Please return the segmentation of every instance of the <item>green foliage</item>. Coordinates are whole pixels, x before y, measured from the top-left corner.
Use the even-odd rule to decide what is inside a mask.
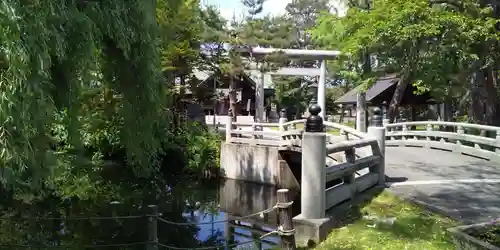
[[[321,13],[329,10],[331,6],[329,0],[295,0],[286,5],[286,12],[290,17],[290,21],[289,21],[292,25],[293,32],[290,35],[291,47],[297,49],[315,49],[316,45],[311,39],[311,35],[309,31],[310,28],[313,27]]]
[[[454,6],[449,3],[432,5],[426,0],[411,1],[397,0],[376,0],[369,11],[351,7],[345,18],[325,13],[318,20],[317,24],[311,31],[314,38],[326,48],[341,49],[352,56],[348,59],[361,64],[359,58],[366,51],[377,58],[378,68],[387,71],[402,73],[422,90],[431,89],[439,96],[450,88],[450,82],[458,84],[464,84],[462,78],[457,83],[457,77],[464,73],[473,71],[475,67],[483,67],[497,57],[496,53],[484,53],[477,49],[483,44],[498,39],[498,34],[495,27],[497,20],[491,13],[491,7],[481,7],[478,1],[470,0],[461,1]],[[484,58],[482,66],[474,62],[479,58]]]
[[[162,85],[157,70],[157,54],[155,23],[150,14],[155,7],[141,2],[119,1],[87,2],[80,4],[56,1],[32,2],[25,4],[14,1],[7,1],[1,6],[2,18],[2,34],[0,38],[2,60],[0,112],[2,139],[0,161],[4,169],[9,172],[10,177],[6,182],[39,187],[51,171],[53,165],[50,161],[54,156],[50,131],[55,122],[53,113],[58,111],[66,113],[65,123],[68,141],[76,151],[81,146],[80,121],[91,114],[83,108],[81,92],[96,90],[96,86],[107,88],[120,96],[120,104],[117,111],[127,129],[121,129],[120,134],[129,162],[138,167],[137,171],[147,173],[150,165],[154,163],[159,144],[153,133],[163,105]]]
[[[500,246],[500,228],[499,219],[495,219],[490,221],[485,225],[479,228],[470,228],[464,231],[464,232],[473,237],[477,238],[495,246]]]
[[[334,103],[336,102],[335,101],[343,95],[344,95],[344,89],[340,86],[333,86],[335,87],[326,88],[325,105],[326,113],[329,114],[337,114],[338,105]]]
[[[189,74],[200,58],[200,42],[205,26],[204,13],[200,6],[199,1],[191,0],[180,0],[176,1],[158,0],[156,9],[157,21],[161,31],[160,35],[161,39],[160,45],[161,55],[162,69],[164,73],[168,72],[178,76]]]
[[[189,127],[186,131],[187,132],[186,136],[188,143],[189,141],[187,156],[188,154],[188,169],[191,171],[197,171],[204,170],[211,167],[215,167],[219,166],[220,158],[220,144],[221,140],[219,135],[212,132],[208,131],[205,127],[198,123],[191,123]]]
[[[159,1],[155,7],[150,2],[132,1],[86,1],[79,3],[68,1],[32,1],[28,3],[12,0],[0,4],[0,31],[0,121],[0,157],[1,179],[3,186],[26,200],[34,200],[54,193],[59,196],[87,199],[105,188],[105,173],[108,168],[123,168],[122,172],[132,178],[147,177],[157,173],[167,157],[172,157],[177,166],[187,165],[198,168],[218,162],[216,139],[188,126],[189,122],[175,123],[178,116],[172,110],[172,95],[162,79],[162,71],[172,69],[188,69],[200,58],[199,44],[188,37],[205,29],[199,22],[204,17],[197,1]],[[197,143],[193,149],[189,148],[190,143]]]
[[[310,38],[308,30],[315,22],[318,15],[329,8],[328,1],[323,0],[319,1],[303,0],[290,2],[286,8],[286,14],[278,16],[268,16],[257,17],[254,10],[262,4],[262,1],[244,1],[245,5],[249,11],[249,15],[244,22],[236,26],[236,30],[238,34],[239,42],[251,46],[257,46],[267,48],[283,48],[310,49],[315,47]],[[274,87],[276,94],[274,102],[282,108],[286,107],[295,110],[289,110],[297,115],[305,110],[312,96],[312,93],[307,84],[301,84],[304,82],[312,83],[311,77],[280,76],[278,77],[273,77]],[[277,52],[257,59],[257,67],[260,71],[265,72],[273,71],[281,67],[313,67],[316,62],[297,59],[286,58],[282,53]]]
[[[446,233],[446,229],[457,225],[457,222],[445,217],[427,211],[422,207],[404,201],[388,193],[383,193],[362,207],[354,206],[344,214],[343,219],[338,222],[342,227],[335,229],[328,235],[327,239],[318,245],[315,249],[324,250],[368,249],[381,250],[412,249],[445,250],[456,249],[450,238],[450,235]],[[392,220],[394,223],[387,223]]]
[[[274,86],[275,92],[275,98],[274,100],[280,108],[289,108],[288,113],[298,116],[307,109],[309,102],[312,98],[313,94],[311,90],[307,84],[302,84],[302,79],[297,77],[273,77]]]
[[[499,245],[500,247],[500,226],[497,222],[493,224],[485,226],[487,227],[485,231],[483,232],[479,232],[471,233],[472,236],[477,237],[482,240],[486,241],[486,242],[498,247]]]
[[[376,82],[378,78],[376,77],[370,77],[361,81],[361,89],[359,90],[365,91],[365,92],[371,88]]]

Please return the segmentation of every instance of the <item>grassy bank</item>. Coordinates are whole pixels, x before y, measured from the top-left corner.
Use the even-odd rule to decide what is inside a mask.
[[[362,218],[347,218],[347,220],[354,219],[354,222],[331,232],[326,240],[316,247],[316,249],[341,250],[360,250],[364,249],[377,250],[397,250],[401,249],[428,250],[436,250],[455,249],[455,247],[446,233],[446,229],[455,226],[457,223],[450,219],[430,212],[419,206],[404,201],[387,192],[384,192],[369,204],[361,209]],[[425,125],[420,125],[413,129],[420,130],[425,130]],[[345,124],[348,126],[354,127],[354,124]],[[356,217],[355,214],[350,217]],[[331,131],[334,133],[339,131]]]
[[[419,206],[408,203],[386,192],[383,192],[369,204],[361,209],[361,216],[352,214],[346,220],[354,219],[354,222],[331,232],[325,241],[318,245],[316,249],[341,250],[361,250],[365,249],[376,250],[398,250],[402,249],[429,250],[436,250],[455,249],[446,233],[446,229],[457,224],[453,220],[436,214],[431,213]],[[353,218],[351,217],[362,217],[364,218]]]

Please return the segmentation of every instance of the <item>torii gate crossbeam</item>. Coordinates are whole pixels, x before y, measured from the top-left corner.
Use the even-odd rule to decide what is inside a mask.
[[[321,62],[319,72],[318,90],[317,89],[318,104],[321,108],[321,112],[319,115],[324,119],[326,111],[325,106],[326,78],[326,61],[329,59],[337,59],[341,54],[341,52],[328,50],[311,50],[289,49],[262,48],[258,47],[254,48],[248,47],[239,47],[234,50],[244,56],[257,58],[274,53],[283,53],[284,56],[288,58],[296,58],[308,60],[318,60]],[[263,122],[264,106],[264,72],[261,72],[260,81],[257,83],[255,97],[255,101],[256,113],[255,118],[256,122]],[[268,72],[272,75],[300,75],[317,76],[318,73],[313,71],[306,73],[305,70],[312,70],[309,68],[297,68],[297,74],[293,74],[293,69],[289,68],[281,68],[274,72]]]

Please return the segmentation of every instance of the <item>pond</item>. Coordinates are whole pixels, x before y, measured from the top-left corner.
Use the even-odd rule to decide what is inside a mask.
[[[214,182],[202,181],[182,181],[175,185],[167,186],[146,184],[140,185],[125,184],[115,190],[104,190],[100,199],[78,200],[69,200],[47,199],[29,204],[12,200],[2,202],[0,206],[0,249],[145,249],[148,237],[148,218],[144,216],[148,211],[148,205],[157,205],[160,215],[157,231],[161,249],[235,249],[268,249],[279,244],[279,236],[273,235],[260,239],[262,235],[275,230],[278,220],[274,211],[265,215],[258,212],[268,209],[276,204],[276,188],[272,187],[232,180],[223,180]],[[300,204],[296,200],[292,208],[296,215],[300,209]],[[254,213],[258,215],[240,220],[240,216],[246,216]],[[297,192],[290,192],[292,197],[298,197]]]

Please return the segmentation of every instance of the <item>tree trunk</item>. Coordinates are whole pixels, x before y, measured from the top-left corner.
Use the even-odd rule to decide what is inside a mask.
[[[484,94],[485,76],[483,70],[478,70],[472,74],[470,81],[471,104],[469,108],[469,118],[470,122],[475,123],[480,123],[478,124],[484,123],[484,112],[485,98]]]
[[[409,83],[409,79],[410,79],[409,75],[406,71],[402,73],[400,79],[397,84],[392,98],[390,103],[387,116],[391,123],[395,120],[397,112],[402,100],[403,100],[404,94]]]
[[[500,122],[498,108],[499,101],[498,100],[498,75],[494,68],[490,66],[490,67],[486,68],[485,71],[486,78],[485,85],[486,98],[485,103],[485,124],[495,126],[499,126]]]
[[[363,55],[362,54],[363,68],[363,73],[364,77],[367,77],[371,72],[372,71],[371,66],[371,57],[368,51],[366,49]]]

